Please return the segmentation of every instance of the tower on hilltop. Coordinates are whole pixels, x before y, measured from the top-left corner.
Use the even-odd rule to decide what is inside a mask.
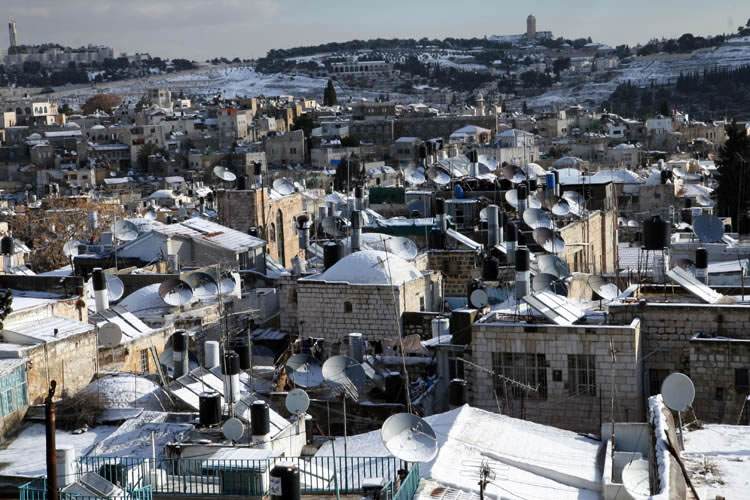
[[[16,23],[14,19],[10,19],[8,24],[9,36],[9,44],[11,48],[12,48],[17,46],[17,36]]]
[[[527,22],[526,35],[528,39],[534,39],[536,36],[536,19],[534,15],[530,14],[527,18]]]

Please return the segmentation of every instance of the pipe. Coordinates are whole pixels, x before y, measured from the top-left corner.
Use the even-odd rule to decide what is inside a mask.
[[[47,479],[47,500],[58,500],[58,495],[57,461],[56,448],[56,404],[53,398],[56,390],[56,380],[50,381],[50,388],[45,403],[45,428]]]
[[[518,301],[529,294],[530,288],[529,251],[527,247],[518,247],[516,251],[515,263],[516,277],[515,297]]]
[[[109,303],[106,280],[103,270],[100,268],[94,268],[92,278],[95,301],[95,309],[97,313],[102,313],[108,309],[109,309]]]
[[[357,185],[354,190],[355,194],[355,202],[354,209],[360,211],[364,209],[363,196],[363,190],[362,186],[358,185]]]
[[[351,214],[352,231],[350,240],[351,252],[352,253],[360,251],[361,247],[361,212],[358,210],[353,210]]]

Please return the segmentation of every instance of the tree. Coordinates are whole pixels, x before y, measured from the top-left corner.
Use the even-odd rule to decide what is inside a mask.
[[[337,105],[337,97],[335,88],[332,80],[330,78],[324,91],[323,102],[324,106],[333,106]]]
[[[138,152],[137,159],[137,163],[141,170],[146,171],[148,168],[149,157],[156,154],[163,153],[163,150],[157,145],[153,143],[147,143],[142,146]]]
[[[120,105],[122,101],[122,97],[112,94],[97,94],[88,99],[81,108],[83,113],[87,115],[92,114],[99,110],[110,114],[114,108]]]
[[[718,166],[718,178],[719,184],[716,190],[719,215],[732,217],[733,227],[737,229],[741,218],[746,218],[748,206],[748,196],[750,192],[750,140],[744,128],[734,121],[725,128],[728,138],[724,145],[720,148],[719,157],[716,162]]]
[[[671,115],[669,103],[665,100],[661,100],[659,108],[659,113],[663,116],[667,117]]]
[[[304,113],[295,120],[292,127],[292,130],[303,130],[305,138],[310,138],[313,129],[315,125],[312,116],[308,113]]]
[[[342,147],[359,147],[360,145],[360,139],[354,136],[348,136],[341,139],[341,143]]]
[[[0,328],[2,328],[4,321],[7,317],[12,311],[12,304],[13,298],[11,289],[7,289],[0,292]]]
[[[561,57],[553,60],[553,71],[555,75],[559,76],[561,72],[570,67],[571,63],[571,59],[568,57]]]

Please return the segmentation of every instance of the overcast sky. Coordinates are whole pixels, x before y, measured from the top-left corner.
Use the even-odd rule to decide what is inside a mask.
[[[526,15],[535,13],[539,30],[551,30],[555,35],[570,38],[590,36],[595,40],[612,44],[645,42],[654,37],[677,36],[686,32],[703,35],[731,32],[750,18],[750,2],[746,0],[555,0],[398,0],[28,0],[0,0],[2,15],[16,18],[20,43],[56,42],[76,46],[90,43],[112,45],[117,52],[144,52],[167,57],[184,57],[200,60],[217,56],[249,58],[264,55],[268,49],[374,37],[480,37],[493,34],[511,34],[524,32]]]

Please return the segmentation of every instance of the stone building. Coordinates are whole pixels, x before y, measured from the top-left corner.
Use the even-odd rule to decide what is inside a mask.
[[[259,237],[266,239],[266,248],[269,255],[287,268],[291,267],[292,259],[300,253],[299,238],[296,231],[295,220],[297,216],[303,213],[303,199],[301,193],[295,192],[285,196],[280,196],[276,193],[272,194],[268,188],[243,190],[224,190],[216,192],[218,205],[219,221],[223,224],[235,230],[245,233],[256,231]]]
[[[560,234],[566,245],[564,250],[559,256],[567,262],[571,271],[598,274],[613,274],[617,271],[618,259],[618,247],[617,212],[613,210],[596,210],[589,213],[587,217],[571,223],[560,229]]]
[[[274,165],[295,165],[304,164],[306,159],[306,139],[302,130],[294,130],[281,135],[270,136],[266,138],[264,146],[268,163]]]
[[[323,273],[301,278],[296,283],[296,290],[287,290],[288,303],[281,306],[296,309],[297,327],[300,336],[326,339],[329,343],[340,342],[348,332],[362,332],[367,340],[398,339],[401,335],[403,313],[409,311],[434,311],[440,305],[440,274],[431,272],[421,273],[412,263],[391,254],[373,250],[363,250],[346,256]]]
[[[641,362],[640,341],[642,335],[640,322],[636,319],[621,325],[571,325],[561,326],[548,323],[526,323],[493,319],[475,323],[472,328],[471,349],[473,362],[481,368],[467,367],[471,404],[480,408],[563,428],[584,432],[598,432],[602,423],[610,420],[611,397],[616,396],[614,417],[616,421],[640,421],[643,417],[643,400],[639,367]],[[615,350],[614,362],[611,347]]]

